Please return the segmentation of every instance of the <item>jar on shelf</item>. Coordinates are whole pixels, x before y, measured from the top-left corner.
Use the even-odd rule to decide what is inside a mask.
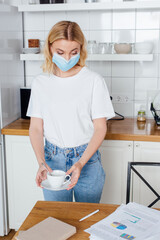
[[[87,46],[87,50],[89,54],[94,54],[98,53],[98,49],[97,45],[96,40],[89,40]]]
[[[109,51],[109,43],[105,42],[100,42],[98,45],[98,53],[101,54],[107,54]]]
[[[146,120],[146,116],[145,111],[142,110],[138,111],[137,120],[137,121],[141,122],[145,122]]]

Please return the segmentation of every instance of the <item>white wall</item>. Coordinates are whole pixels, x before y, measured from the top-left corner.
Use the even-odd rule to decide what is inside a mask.
[[[12,6],[17,6],[23,3],[23,1],[21,0],[3,0],[9,2],[9,4],[14,5]],[[25,1],[28,2],[28,0]]]
[[[130,42],[149,41],[153,41],[154,45],[154,58],[153,62],[91,62],[87,63],[90,68],[104,76],[108,86],[110,93],[113,96],[114,110],[126,116],[136,116],[138,111],[142,106],[146,109],[148,116],[152,117],[147,104],[147,96],[153,95],[153,90],[160,89],[160,74],[159,70],[160,64],[160,11],[153,11],[149,10],[145,11],[134,10],[132,11],[101,11],[69,12],[35,12],[25,13],[25,21],[24,25],[25,37],[25,46],[28,46],[27,40],[30,38],[38,38],[44,41],[50,29],[57,21],[64,20],[68,20],[75,21],[79,24],[83,31],[87,40],[97,40],[97,42]],[[34,76],[42,71],[40,66],[43,62],[26,62],[26,68],[27,84],[29,87]],[[124,100],[120,104],[117,100],[118,95]],[[127,102],[123,99],[128,98]]]

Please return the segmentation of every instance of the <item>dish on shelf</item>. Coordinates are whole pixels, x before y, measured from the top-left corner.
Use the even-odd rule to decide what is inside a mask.
[[[25,54],[33,54],[40,53],[40,48],[38,47],[36,48],[23,48],[22,52]]]
[[[115,43],[114,45],[114,49],[117,54],[126,54],[131,53],[132,48],[131,45],[132,44],[126,43]]]
[[[86,1],[84,0],[66,0],[65,3],[76,3],[74,4],[79,3],[84,3]]]
[[[97,2],[97,0],[85,0],[85,3],[90,3]]]
[[[139,54],[147,54],[152,53],[153,49],[153,43],[151,42],[138,42],[136,43],[135,44],[135,52]]]

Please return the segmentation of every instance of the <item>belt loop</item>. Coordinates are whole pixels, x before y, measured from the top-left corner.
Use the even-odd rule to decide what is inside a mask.
[[[56,155],[56,145],[54,145],[54,155]]]
[[[75,158],[77,155],[76,146],[75,148],[74,146],[74,152]]]

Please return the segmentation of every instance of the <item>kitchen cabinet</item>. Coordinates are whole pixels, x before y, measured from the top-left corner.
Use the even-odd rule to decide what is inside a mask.
[[[131,141],[115,141],[109,140],[111,141],[104,141],[100,148],[102,163],[104,169],[106,174],[106,179],[102,195],[101,202],[102,203],[114,204],[118,204],[125,203],[126,201],[126,194],[127,172],[127,167],[128,161],[132,161],[133,157],[133,142]]]
[[[25,219],[37,201],[38,200],[43,200],[42,190],[36,186],[35,178],[38,167],[38,164],[35,156],[28,136],[16,136],[7,135],[5,138],[5,147],[7,175],[8,200],[9,214],[9,227],[12,229],[18,229]]]
[[[36,186],[35,179],[36,173],[38,166],[36,158],[34,153],[28,136],[5,135],[5,140],[7,172],[8,194],[9,214],[9,222],[10,228],[14,229],[18,229],[34,205],[37,200],[43,200],[42,190]],[[102,164],[104,169],[106,173],[106,180],[103,193],[101,203],[107,203],[118,204],[125,203],[126,190],[127,168],[127,163],[132,160],[133,152],[133,141],[107,141],[105,140],[100,148],[100,150],[102,157]]]
[[[9,227],[12,229],[18,229],[34,205],[37,200],[43,200],[42,190],[36,186],[35,179],[38,166],[37,161],[28,136],[5,135],[5,148],[6,156],[7,178],[8,195],[9,217]],[[104,169],[106,173],[106,179],[101,199],[101,203],[117,204],[126,203],[126,198],[127,170],[128,161],[159,161],[160,157],[160,142],[125,141],[115,140],[104,140],[100,148],[102,163]],[[153,197],[151,192],[143,185],[138,178],[134,177],[133,182],[133,200],[138,203],[148,205],[148,201],[152,201]],[[146,171],[145,167],[145,175],[148,176],[150,181],[156,184],[156,189],[158,192],[159,188],[160,168],[155,167]],[[143,174],[144,172],[144,167],[140,167]],[[156,206],[160,207],[158,204]]]
[[[160,162],[160,143],[158,142],[134,142],[134,161],[137,162]],[[143,204],[147,206],[153,201],[157,198],[151,191],[142,181],[137,175],[133,173],[133,201]],[[140,173],[153,187],[160,195],[160,167],[158,166],[152,166],[154,167],[146,166],[135,166],[135,167]],[[159,208],[160,208],[160,201],[153,206]]]
[[[104,169],[106,173],[106,179],[102,196],[101,201],[102,203],[117,204],[126,203],[126,194],[127,172],[127,166],[129,161],[140,162],[160,162],[160,142],[154,142],[132,141],[104,141],[100,149],[102,157],[102,164]],[[138,176],[132,172],[133,182],[131,182],[131,197],[130,201],[133,201],[147,206],[150,203],[156,199],[156,197],[146,185],[142,181]],[[160,167],[156,166],[151,167],[149,166],[145,167],[141,166],[134,166],[150,184],[154,187],[156,191],[160,194],[159,181],[160,183]],[[153,206],[159,208],[160,208],[160,201]]]

